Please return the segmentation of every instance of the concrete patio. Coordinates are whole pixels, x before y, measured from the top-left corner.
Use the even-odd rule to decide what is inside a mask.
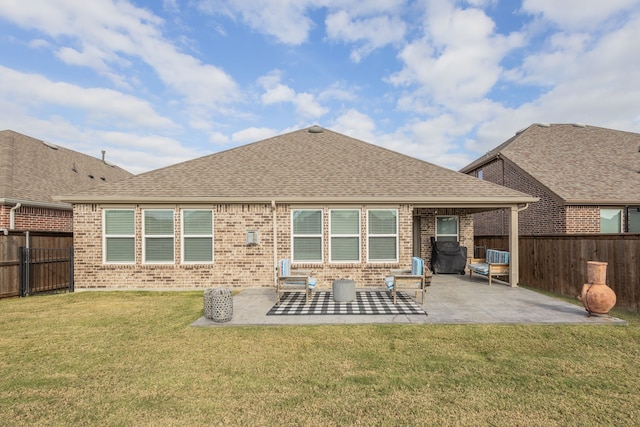
[[[485,277],[474,276],[470,281],[469,276],[439,274],[433,276],[432,285],[428,288],[426,301],[423,307],[429,315],[286,315],[266,316],[266,312],[275,304],[275,289],[259,288],[244,289],[233,297],[233,317],[229,322],[219,323],[203,317],[194,322],[191,326],[215,326],[220,327],[254,325],[309,325],[332,324],[525,324],[550,324],[627,325],[626,321],[606,315],[589,317],[583,307],[533,291],[519,287],[513,288],[496,281],[490,287]]]

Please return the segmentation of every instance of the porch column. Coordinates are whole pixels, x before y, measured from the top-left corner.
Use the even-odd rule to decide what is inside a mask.
[[[517,287],[519,283],[519,254],[518,249],[519,245],[518,240],[518,213],[519,211],[517,206],[512,206],[510,209],[510,214],[509,247],[510,256],[509,279],[510,286]]]

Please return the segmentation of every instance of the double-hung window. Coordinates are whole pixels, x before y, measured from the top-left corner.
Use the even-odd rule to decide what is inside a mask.
[[[367,211],[367,229],[368,239],[367,246],[368,260],[372,262],[398,262],[398,211],[395,209],[372,209]]]
[[[337,209],[330,211],[330,258],[331,262],[360,262],[360,210],[354,209]]]
[[[148,209],[143,211],[143,251],[145,263],[169,264],[174,262],[174,211],[167,209]]]
[[[213,263],[213,211],[209,209],[184,209],[182,212],[182,254],[181,258],[183,263]]]
[[[458,216],[436,216],[436,241],[449,241],[456,242],[459,240],[458,229]]]
[[[106,263],[123,264],[131,264],[135,263],[135,211],[132,209],[107,209],[103,211],[103,260]]]
[[[323,261],[323,217],[322,210],[318,209],[297,209],[292,211],[292,254],[293,262],[306,262],[319,263]]]

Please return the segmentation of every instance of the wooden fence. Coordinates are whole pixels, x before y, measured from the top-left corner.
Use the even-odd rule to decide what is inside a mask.
[[[20,247],[42,248],[53,249],[67,249],[73,247],[73,233],[39,232],[18,232],[12,231],[6,236],[0,233],[0,298],[20,296]],[[27,237],[30,243],[27,246]]]
[[[519,275],[521,284],[565,296],[577,296],[581,291],[583,284],[587,283],[587,261],[596,261],[607,262],[607,284],[615,291],[617,298],[616,307],[640,313],[640,234],[608,234],[604,235],[582,234],[580,235],[557,235],[519,236]],[[508,236],[475,236],[475,245],[498,249],[508,249]]]

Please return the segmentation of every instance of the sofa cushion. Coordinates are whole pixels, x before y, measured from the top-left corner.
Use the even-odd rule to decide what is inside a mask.
[[[489,265],[486,263],[470,263],[468,266],[470,270],[472,270],[477,273],[482,274],[488,274],[489,270]]]
[[[411,275],[421,276],[423,273],[423,266],[424,262],[421,258],[417,257],[412,257],[412,262]]]
[[[486,262],[492,264],[509,264],[509,252],[505,251],[501,251],[492,249],[488,249],[486,252]]]

